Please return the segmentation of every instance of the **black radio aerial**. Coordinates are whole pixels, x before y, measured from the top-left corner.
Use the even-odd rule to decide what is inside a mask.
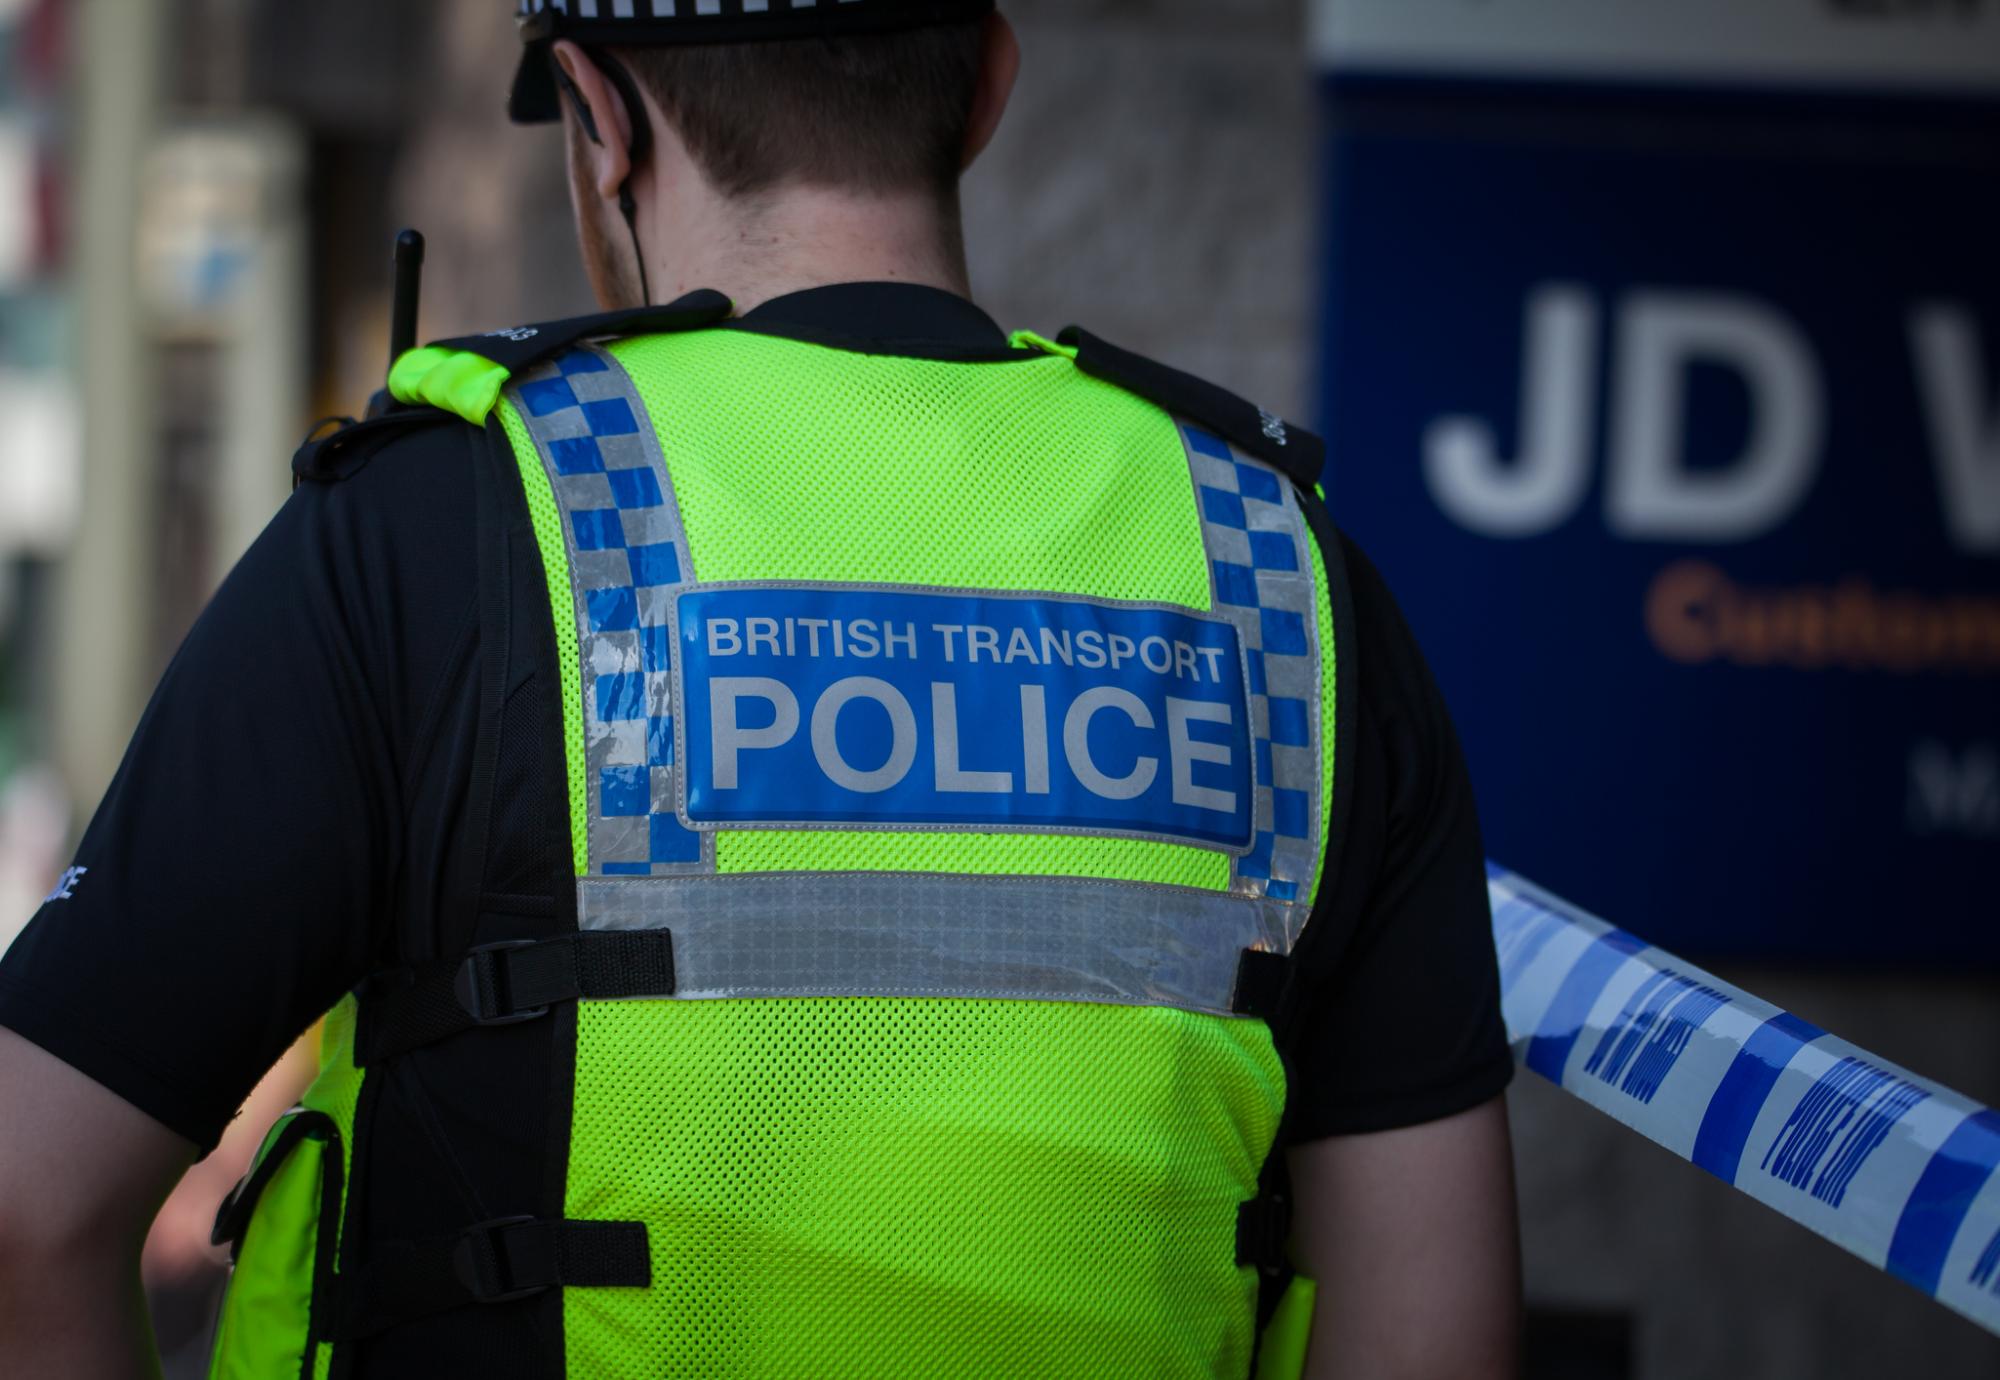
[[[392,369],[402,354],[416,347],[422,269],[425,253],[425,237],[413,228],[404,228],[396,237],[393,256],[394,276],[390,341],[390,365]]]

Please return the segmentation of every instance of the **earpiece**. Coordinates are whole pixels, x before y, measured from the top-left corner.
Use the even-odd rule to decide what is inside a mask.
[[[587,54],[616,89],[625,104],[631,135],[627,151],[629,167],[636,172],[650,153],[652,134],[644,103],[633,80],[622,64],[608,54],[598,50],[585,49]],[[639,279],[642,302],[650,303],[650,285],[637,227],[637,204],[631,188],[631,177],[629,172],[618,191],[618,204],[630,236]],[[568,96],[578,115],[581,126],[592,144],[602,148],[603,142],[589,106],[567,72],[551,58],[559,86]]]
[[[572,79],[560,63],[550,58],[559,88],[568,96],[586,135],[592,144],[601,147],[602,141],[590,108]]]
[[[634,169],[641,165],[650,152],[652,133],[644,102],[633,79],[622,63],[608,53],[597,49],[585,49],[587,53],[617,90],[625,105],[631,130],[629,157]]]

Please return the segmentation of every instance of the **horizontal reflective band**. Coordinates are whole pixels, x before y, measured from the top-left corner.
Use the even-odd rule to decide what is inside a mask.
[[[876,873],[772,873],[714,877],[580,878],[579,922],[586,930],[671,929],[675,939],[677,999],[833,996],[992,998],[1157,1005],[1228,1016],[1243,949],[1288,952],[1307,916],[1304,906],[1186,888],[1055,878]]]
[[[1489,877],[1507,1028],[1525,1066],[1703,1169],[1995,1332],[2000,1328],[2000,1115],[1942,1086],[1915,1076],[1492,867]]]

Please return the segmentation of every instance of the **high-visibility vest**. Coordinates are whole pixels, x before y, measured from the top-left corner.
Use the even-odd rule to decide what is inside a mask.
[[[239,1252],[217,1339],[216,1376],[338,1375],[344,1348],[426,1314],[559,1291],[566,1374],[587,1377],[1247,1377],[1274,1301],[1284,1223],[1273,1150],[1287,1096],[1278,1040],[1290,967],[1335,854],[1338,547],[1313,483],[1316,438],[1086,335],[1017,336],[1012,358],[958,361],[867,354],[720,326],[728,307],[709,293],[660,309],[412,352],[391,377],[398,395],[484,424],[500,493],[546,575],[560,752],[573,889],[545,914],[492,918],[464,951],[367,982],[328,1017],[321,1079],[273,1134],[218,1226]],[[441,1238],[374,1240],[355,1224],[357,1157],[355,1110],[365,1081],[398,1058],[560,1012],[562,1085],[526,1090],[523,1114],[567,1124],[562,1194]],[[1295,1285],[1263,1343],[1263,1374],[1296,1366],[1310,1295]]]

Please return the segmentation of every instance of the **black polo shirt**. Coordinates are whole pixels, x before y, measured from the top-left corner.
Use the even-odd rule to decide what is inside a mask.
[[[47,902],[0,962],[0,1021],[207,1150],[253,1086],[300,1032],[370,972],[430,954],[391,917],[438,914],[466,876],[475,828],[468,808],[478,713],[479,597],[471,475],[482,440],[470,427],[435,426],[394,441],[341,483],[302,485],[227,579],[169,667],[80,846],[68,895]],[[1411,635],[1374,567],[1349,544],[1354,649],[1341,665],[1359,690],[1342,704],[1356,738],[1340,869],[1316,923],[1330,927],[1302,976],[1311,996],[1291,1054],[1293,1135],[1301,1139],[1385,1129],[1447,1116],[1493,1097],[1510,1078],[1473,793],[1446,709]],[[1008,340],[990,318],[957,296],[909,285],[851,284],[796,293],[761,306],[732,326],[876,353],[960,359],[1005,358]],[[509,691],[509,711],[554,715],[554,665]],[[523,857],[524,875],[550,859]]]

